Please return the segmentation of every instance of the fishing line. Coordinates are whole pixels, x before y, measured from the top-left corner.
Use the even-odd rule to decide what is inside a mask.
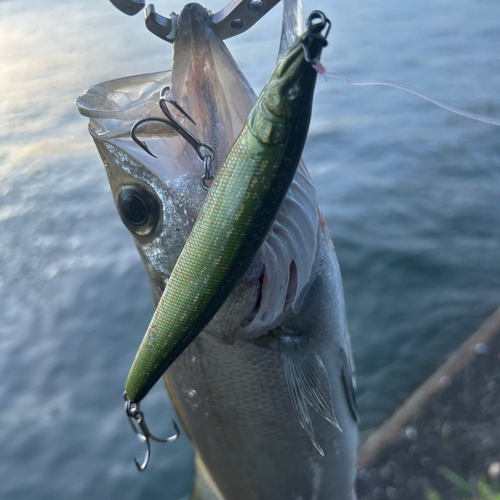
[[[354,86],[371,86],[375,85],[392,87],[403,90],[418,96],[428,101],[453,113],[470,119],[496,126],[500,126],[500,119],[470,112],[460,108],[455,107],[421,92],[411,87],[389,80],[352,80],[345,76],[338,74],[328,73],[321,63],[318,62],[312,65],[317,72],[325,77],[341,79],[347,83]]]

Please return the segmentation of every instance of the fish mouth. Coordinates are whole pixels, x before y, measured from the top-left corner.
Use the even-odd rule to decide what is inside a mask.
[[[209,12],[199,4],[192,3],[185,6],[177,18],[177,34],[173,46],[173,63],[171,71],[135,76],[111,81],[93,86],[76,101],[79,112],[90,119],[89,131],[97,143],[109,142],[140,163],[167,184],[180,175],[203,175],[203,166],[194,149],[169,126],[158,122],[146,122],[137,129],[137,137],[145,142],[156,158],[140,148],[130,137],[130,131],[136,122],[144,118],[166,118],[158,104],[161,95],[168,86],[169,94],[196,123],[192,123],[173,106],[168,107],[175,119],[200,141],[207,143],[215,150],[212,168],[215,174],[242,129],[255,100],[255,95],[224,43],[217,34]]]
[[[214,149],[213,167],[216,172],[242,129],[255,100],[255,95],[224,43],[216,32],[211,15],[205,8],[194,2],[185,6],[179,15],[173,56],[171,96],[194,119],[195,125],[184,120],[185,127],[201,141],[210,145]]]

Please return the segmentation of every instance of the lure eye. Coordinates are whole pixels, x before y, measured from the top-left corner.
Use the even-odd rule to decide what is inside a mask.
[[[300,89],[298,86],[294,85],[288,89],[287,95],[289,100],[294,100],[298,97],[300,93]]]
[[[120,217],[127,228],[134,233],[140,236],[145,236],[151,234],[155,229],[158,223],[160,214],[160,204],[158,199],[154,193],[149,189],[143,186],[123,186],[120,190],[117,197],[117,205]]]

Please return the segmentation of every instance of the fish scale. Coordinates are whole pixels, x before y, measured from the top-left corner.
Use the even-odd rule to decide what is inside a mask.
[[[220,168],[204,205],[169,280],[131,368],[125,387],[127,396],[132,403],[140,402],[168,367],[207,324],[218,310],[251,263],[271,226],[295,174],[305,142],[309,125],[315,81],[317,73],[306,59],[304,44],[316,51],[324,45],[324,38],[310,36],[307,32],[283,56],[251,112],[243,129]]]

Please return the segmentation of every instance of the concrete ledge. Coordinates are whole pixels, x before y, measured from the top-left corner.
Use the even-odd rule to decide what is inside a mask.
[[[404,433],[406,428],[417,416],[433,397],[449,385],[449,381],[469,363],[477,355],[478,349],[477,345],[489,345],[495,338],[500,337],[500,308],[498,308],[464,344],[430,377],[425,381],[385,423],[366,440],[358,455],[358,468],[362,469],[370,467],[374,464],[381,453],[390,445],[399,439]]]

